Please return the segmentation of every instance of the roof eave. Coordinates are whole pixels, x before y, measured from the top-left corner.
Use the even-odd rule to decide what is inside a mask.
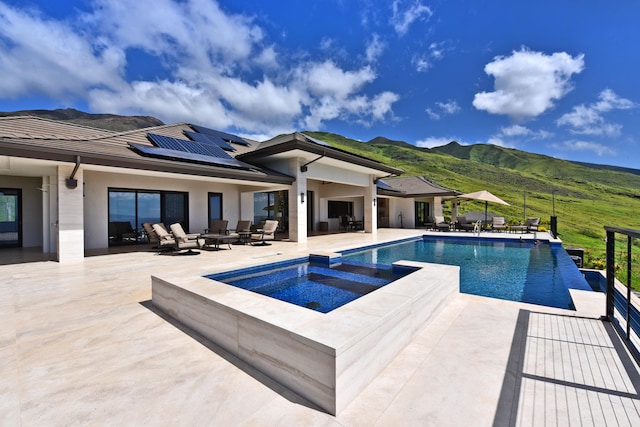
[[[49,149],[42,147],[31,147],[19,146],[4,142],[0,142],[0,155],[71,163],[75,163],[77,156],[81,156],[81,163],[93,165],[171,173],[194,176],[251,181],[290,185],[296,180],[292,177],[284,174],[273,172],[261,174],[254,172],[188,163],[141,157],[137,160],[118,156],[112,156],[93,153],[83,153],[71,150],[55,149]]]
[[[388,166],[381,163],[328,146],[321,146],[317,144],[298,137],[294,134],[289,140],[263,148],[259,148],[253,151],[239,155],[236,158],[243,161],[258,163],[266,157],[284,153],[288,151],[299,150],[314,154],[321,155],[334,159],[381,171],[382,172],[393,175],[400,175],[404,173],[404,170]]]

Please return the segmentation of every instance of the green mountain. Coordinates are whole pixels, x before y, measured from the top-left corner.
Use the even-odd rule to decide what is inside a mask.
[[[508,221],[513,223],[522,221],[525,215],[541,217],[543,226],[549,227],[550,217],[555,213],[558,219],[558,232],[565,246],[578,246],[586,249],[587,265],[602,267],[605,247],[605,224],[638,229],[640,224],[637,214],[640,210],[640,176],[632,171],[619,170],[615,168],[593,167],[550,157],[501,147],[481,144],[466,146],[453,142],[444,146],[431,149],[420,148],[400,141],[390,141],[380,136],[367,142],[354,141],[335,134],[321,132],[304,132],[338,148],[369,157],[405,170],[407,175],[423,175],[440,184],[464,192],[470,192],[486,189],[511,204],[511,206],[489,205],[490,211],[507,217]],[[459,209],[460,213],[485,210],[482,203],[463,201]]]
[[[34,116],[59,121],[68,121],[76,124],[120,132],[137,129],[163,125],[163,122],[153,117],[147,116],[123,116],[111,114],[93,114],[87,113],[73,109],[58,109],[54,110],[26,110],[11,112],[0,112],[0,116]]]

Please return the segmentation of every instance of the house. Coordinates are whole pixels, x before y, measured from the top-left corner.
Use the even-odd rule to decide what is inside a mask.
[[[336,148],[298,132],[259,142],[193,124],[181,123],[124,132],[116,132],[28,116],[0,118],[0,247],[41,247],[44,253],[61,262],[81,261],[87,251],[147,241],[141,224],[145,222],[181,223],[186,231],[201,232],[214,219],[227,219],[230,225],[243,218],[257,224],[266,219],[278,219],[280,229],[291,241],[304,242],[311,233],[319,230],[338,231],[340,215],[349,215],[362,221],[365,233],[375,233],[378,227],[420,227],[423,215],[440,211],[442,200],[458,194],[421,178],[390,178],[403,174],[402,170]]]

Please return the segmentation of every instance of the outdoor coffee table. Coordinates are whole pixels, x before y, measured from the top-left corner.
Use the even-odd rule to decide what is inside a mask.
[[[241,231],[237,232],[239,244],[245,245],[250,244],[251,240],[251,236],[252,232],[250,231]]]
[[[226,243],[231,250],[231,242],[237,238],[236,236],[217,234],[206,233],[201,235],[205,242],[206,247],[213,245],[215,250],[220,250],[220,243]]]

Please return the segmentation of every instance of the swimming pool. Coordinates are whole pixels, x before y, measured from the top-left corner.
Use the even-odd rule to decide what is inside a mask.
[[[214,274],[206,276],[208,278],[320,312],[327,313],[402,277],[415,269],[393,267],[389,265],[375,265],[358,261],[344,262],[338,261],[331,263],[328,258],[315,255],[308,258],[304,258],[287,263],[279,263],[236,271],[231,274],[227,273]]]
[[[592,290],[574,263],[561,245],[529,240],[485,239],[452,237],[448,238],[431,238],[426,236],[421,239],[359,250],[343,252],[342,257],[344,261],[355,261],[386,265],[400,259],[460,266],[460,292],[477,295],[567,309],[575,309],[569,293],[569,289]]]

